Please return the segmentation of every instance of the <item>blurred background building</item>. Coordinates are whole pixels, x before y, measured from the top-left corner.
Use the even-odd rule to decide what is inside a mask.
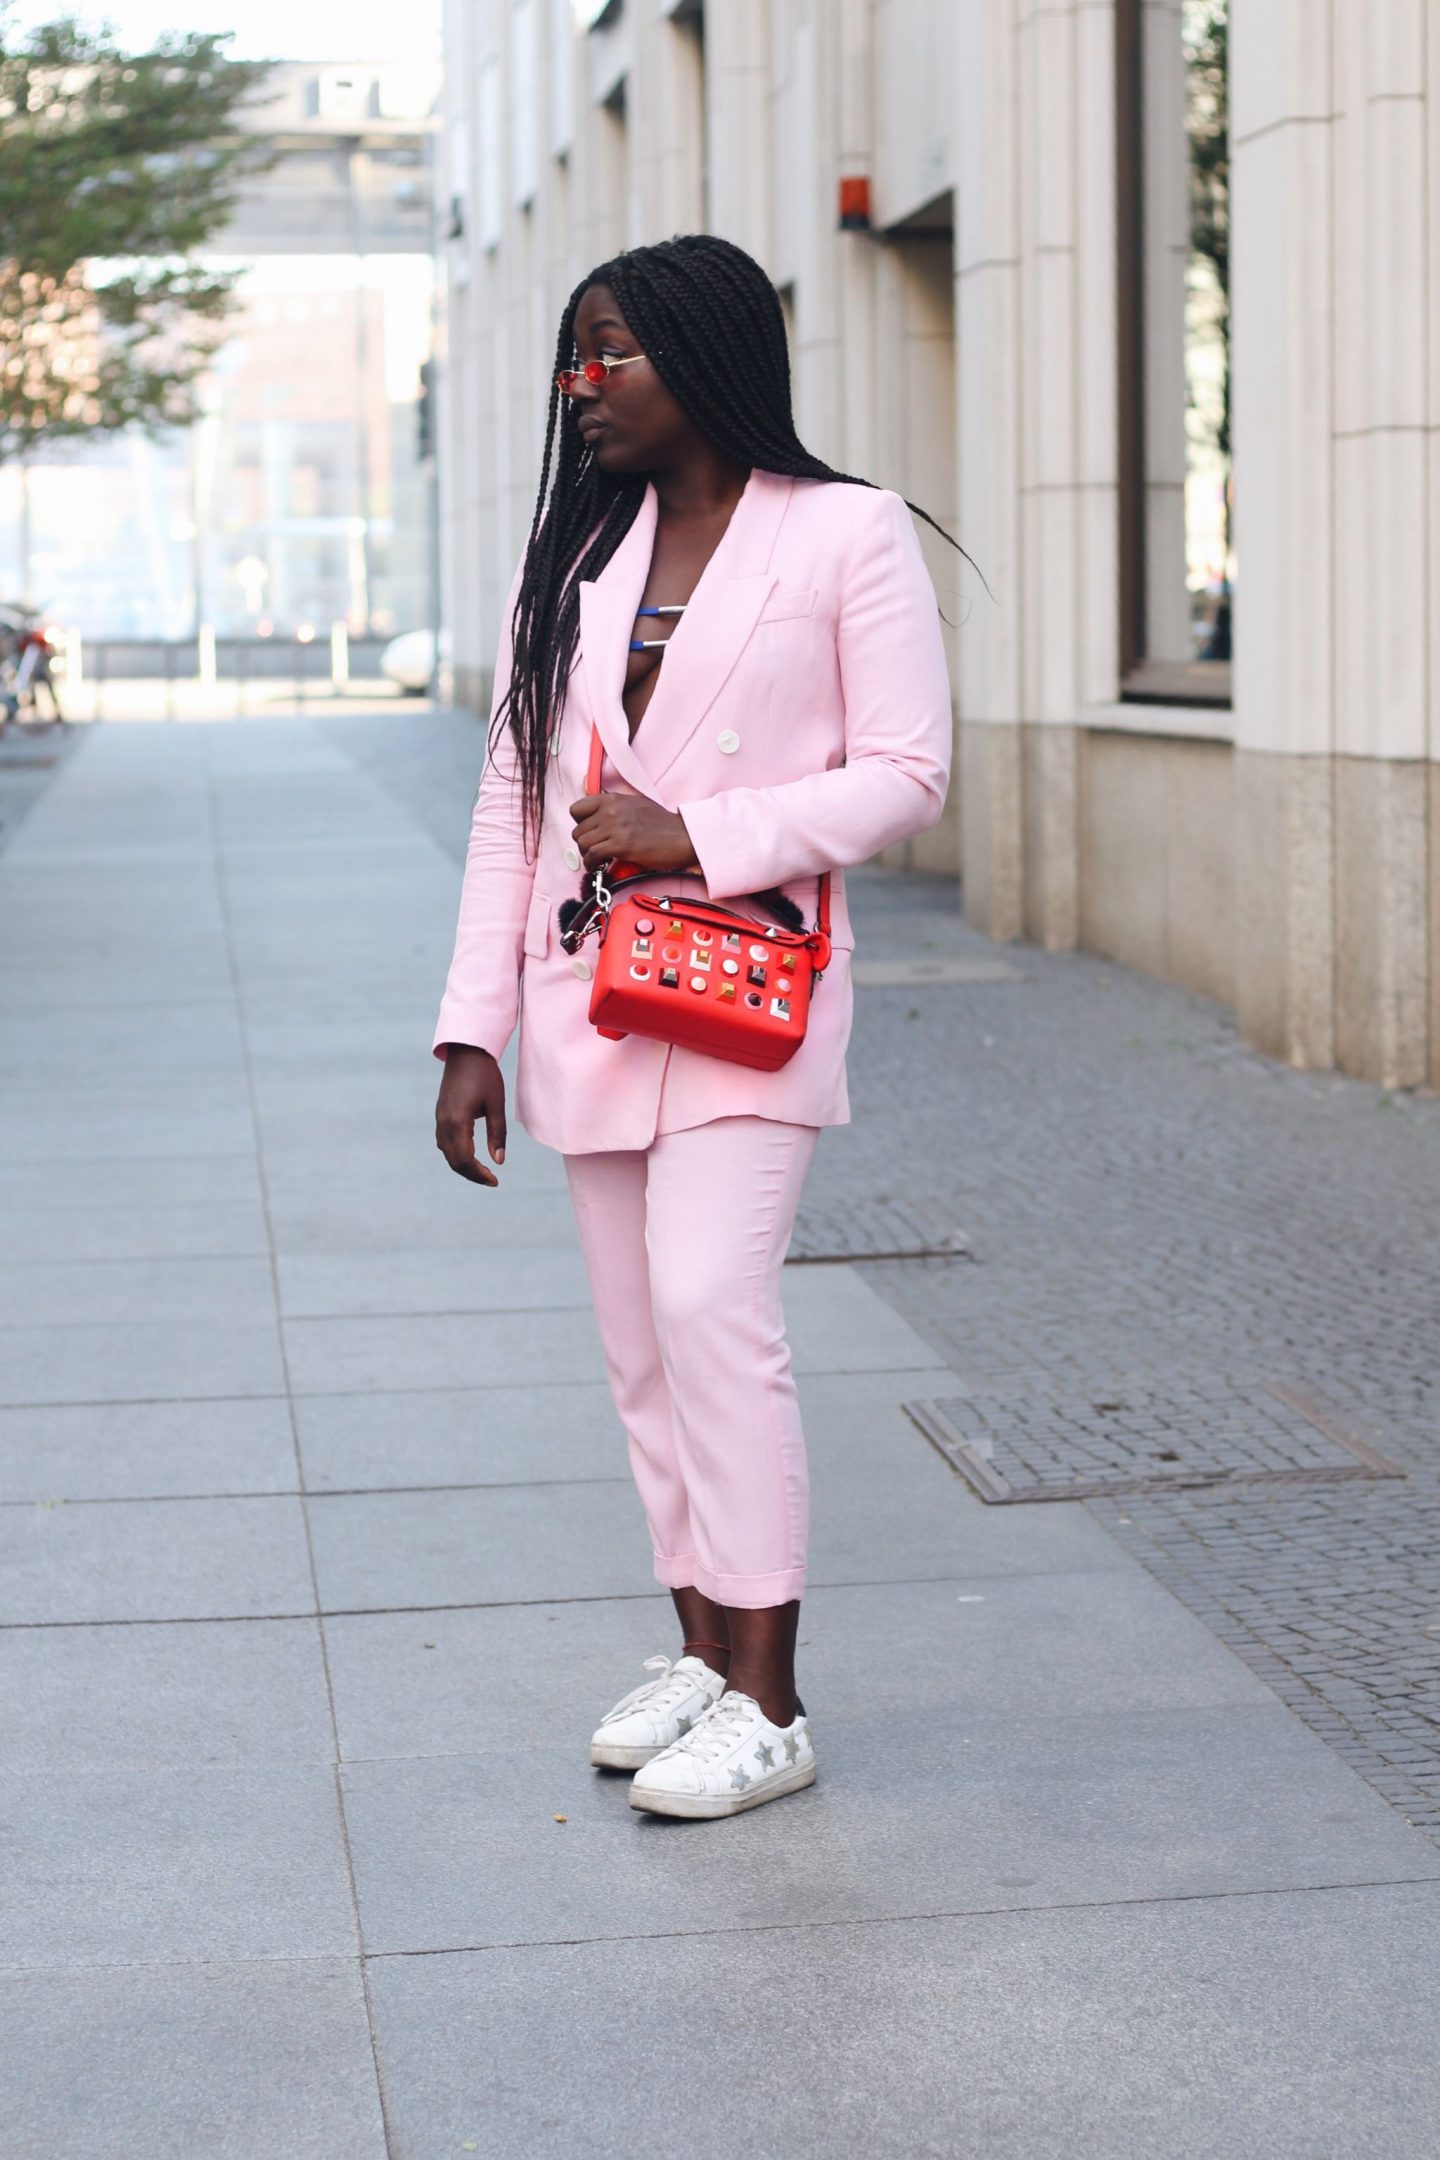
[[[60,446],[27,466],[0,468],[0,532],[9,537],[14,558],[0,561],[0,589],[25,594],[86,639],[190,640],[202,626],[220,638],[326,636],[338,621],[357,639],[435,624],[432,466],[421,438],[422,369],[430,356],[433,306],[432,184],[428,161],[439,70],[393,62],[278,66],[248,120],[266,139],[271,161],[246,185],[223,249],[205,260],[240,272],[242,305],[203,389],[203,416],[194,427],[155,440],[134,429],[117,438]]]
[[[1431,634],[1440,575],[1440,37],[1431,0],[826,0],[447,0],[441,193],[443,572],[458,694],[483,702],[502,599],[532,508],[556,325],[565,296],[587,268],[624,244],[707,226],[753,250],[781,288],[791,327],[799,430],[819,454],[906,493],[951,526],[983,570],[991,594],[939,543],[924,541],[951,636],[958,753],[950,815],[906,859],[962,873],[968,916],[992,935],[1094,949],[1232,1004],[1247,1038],[1278,1056],[1406,1085],[1440,1076],[1440,640]]]

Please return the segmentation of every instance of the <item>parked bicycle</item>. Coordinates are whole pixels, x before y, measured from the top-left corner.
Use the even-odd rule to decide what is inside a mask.
[[[55,681],[56,652],[42,620],[32,609],[14,605],[0,605],[0,725],[20,717],[39,720],[42,691],[49,703],[49,725],[64,722]]]

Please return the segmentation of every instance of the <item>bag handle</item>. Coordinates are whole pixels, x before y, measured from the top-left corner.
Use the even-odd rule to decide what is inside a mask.
[[[604,747],[598,728],[592,727],[585,793],[592,796],[600,794]],[[830,906],[831,874],[828,870],[821,874],[818,882],[816,928],[829,946],[831,934]]]

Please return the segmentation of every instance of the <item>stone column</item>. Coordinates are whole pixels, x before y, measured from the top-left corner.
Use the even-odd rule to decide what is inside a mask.
[[[1427,1071],[1427,727],[1431,708],[1427,592],[1426,148],[1424,1],[1232,0],[1232,189],[1237,518],[1236,684],[1239,1022],[1250,1041],[1298,1065],[1332,1064],[1387,1084],[1416,1084]]]
[[[725,5],[705,10],[709,227],[765,262],[769,260],[770,184],[768,109],[770,19],[768,0],[725,0]]]
[[[975,0],[964,12],[958,39],[956,285],[960,537],[982,571],[992,596],[979,592],[960,638],[961,812],[966,917],[994,938],[1015,939],[1023,930],[1023,853],[1021,803],[1021,610],[1019,508],[1019,263],[1017,150],[1014,133],[1016,0]]]

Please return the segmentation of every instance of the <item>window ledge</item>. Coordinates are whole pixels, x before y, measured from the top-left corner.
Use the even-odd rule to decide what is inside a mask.
[[[1235,734],[1233,709],[1227,706],[1128,701],[1092,705],[1081,710],[1077,724],[1087,729],[1233,743]]]

